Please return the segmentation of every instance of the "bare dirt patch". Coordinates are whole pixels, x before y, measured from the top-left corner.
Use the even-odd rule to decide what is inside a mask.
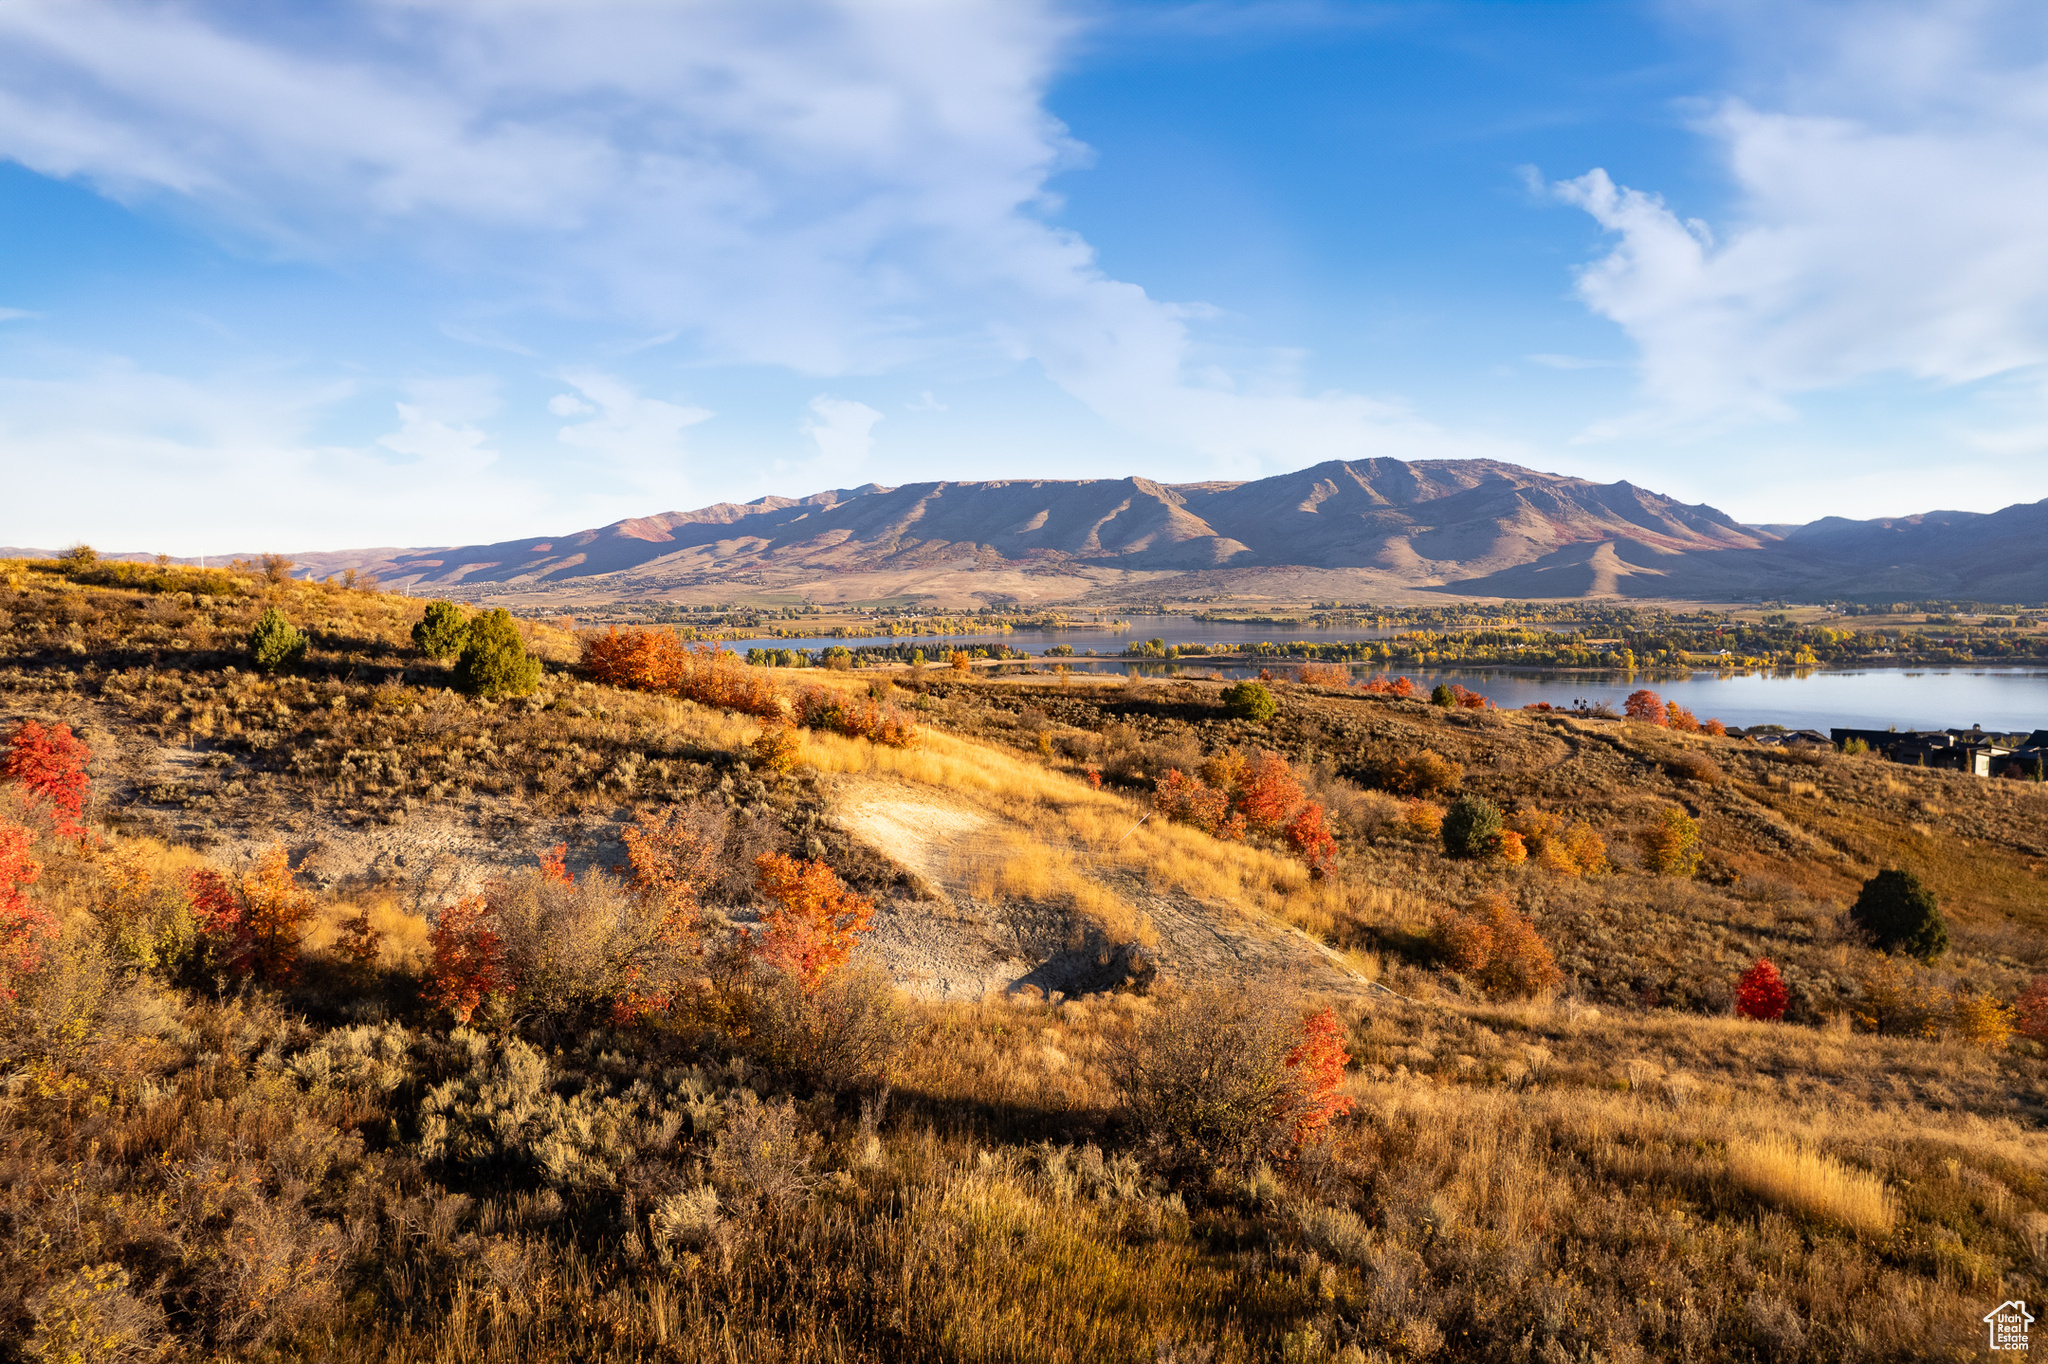
[[[1196,983],[1297,981],[1313,990],[1350,994],[1369,988],[1318,944],[1252,910],[1147,887],[1143,876],[1104,857],[1098,874],[1144,915],[1152,930],[1150,943],[1116,937],[1068,904],[987,892],[987,862],[1012,851],[1022,826],[910,786],[876,781],[845,782],[833,799],[832,818],[842,830],[918,875],[928,889],[925,897],[899,893],[881,898],[866,951],[906,990],[929,998],[973,998],[1028,989],[1069,995],[1149,985],[1159,975]]]

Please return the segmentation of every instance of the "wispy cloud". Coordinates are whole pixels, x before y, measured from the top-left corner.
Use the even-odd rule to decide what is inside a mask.
[[[1735,193],[1729,213],[1712,225],[1684,215],[1653,190],[1619,185],[1598,168],[1553,187],[1560,198],[1583,209],[1618,240],[1577,278],[1588,307],[1619,324],[1638,345],[1647,411],[1604,427],[1609,433],[1661,425],[1789,418],[1801,396],[1886,378],[1948,388],[2048,365],[2048,262],[2036,230],[2048,209],[2048,20],[2037,6],[1973,0],[1936,5],[1736,6],[1713,12],[1763,71],[1750,97],[1724,99],[1696,124],[1722,157]]]
[[[912,0],[884,6],[860,0],[710,0],[682,8],[619,0],[415,0],[341,7],[315,30],[272,20],[265,9],[203,2],[177,7],[0,7],[0,154],[139,205],[167,198],[283,252],[326,261],[404,255],[465,281],[484,307],[538,309],[676,341],[688,363],[763,364],[818,377],[889,373],[937,356],[1031,365],[1142,442],[1235,471],[1332,454],[1456,455],[1480,448],[1389,403],[1350,393],[1310,393],[1288,379],[1284,357],[1230,357],[1207,348],[1208,309],[1159,299],[1102,271],[1088,243],[1047,220],[1049,177],[1086,156],[1044,104],[1044,90],[1081,26],[1052,0]],[[1198,5],[1158,16],[1192,30],[1349,22],[1350,7]],[[465,322],[448,335],[518,355],[525,344]],[[569,444],[626,440],[605,414],[562,436]]]
[[[865,463],[872,446],[874,426],[883,419],[883,414],[864,403],[820,394],[808,404],[810,414],[800,428],[816,442],[823,468],[837,474],[850,473]]]

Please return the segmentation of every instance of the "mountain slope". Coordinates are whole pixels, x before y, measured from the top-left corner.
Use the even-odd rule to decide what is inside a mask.
[[[1665,569],[1613,570],[1616,554],[1636,565],[1763,546],[1770,540],[1711,508],[1686,505],[1625,483],[1602,485],[1494,461],[1339,461],[1252,482],[1164,485],[1146,479],[949,482],[827,491],[798,501],[777,497],[637,519],[567,535],[401,554],[361,566],[422,588],[482,583],[545,585],[619,574],[621,587],[639,588],[717,577],[781,578],[820,573],[893,573],[999,567],[1120,569],[1146,573],[1290,566],[1356,570],[1414,587],[1448,586],[1608,546],[1601,568],[1573,575],[1574,592],[1613,591],[1624,579]]]
[[[1801,526],[1744,526],[1712,507],[1687,504],[1624,481],[1607,485],[1494,461],[1341,460],[1253,481],[1162,484],[1144,478],[941,482],[842,489],[635,518],[570,533],[438,549],[364,550],[293,555],[302,571],[324,576],[352,568],[419,591],[545,593],[554,601],[662,594],[728,600],[737,588],[824,600],[1024,601],[1043,605],[1100,594],[1299,599],[1331,596],[1395,601],[1421,593],[1503,598],[1614,596],[1721,600],[1757,596],[2048,601],[2048,500],[1987,514],[1952,511],[1860,522],[1830,516]]]

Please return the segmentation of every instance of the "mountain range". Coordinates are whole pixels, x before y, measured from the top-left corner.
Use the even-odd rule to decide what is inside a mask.
[[[802,597],[820,601],[920,599],[947,604],[1002,600],[1047,603],[1137,592],[1164,597],[1505,598],[1960,598],[2004,602],[2048,601],[2048,499],[1991,513],[1945,512],[1863,522],[1830,517],[1794,527],[1744,525],[1711,506],[1684,503],[1625,481],[1606,484],[1485,460],[1341,460],[1254,481],[1163,484],[1146,479],[966,481],[859,487],[633,518],[599,528],[451,548],[297,554],[302,570],[323,575],[350,567],[415,591],[506,593],[568,599]]]

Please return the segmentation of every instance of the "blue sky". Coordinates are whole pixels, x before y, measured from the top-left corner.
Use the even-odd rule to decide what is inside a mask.
[[[236,3],[82,5],[26,0],[0,9],[0,542],[197,552],[448,543],[562,531],[649,512],[863,483],[1001,477],[1252,478],[1336,457],[1491,458],[1656,488],[1760,522],[1998,506],[2048,495],[2048,16],[2022,3],[1057,4],[966,0],[386,0],[286,7]]]

